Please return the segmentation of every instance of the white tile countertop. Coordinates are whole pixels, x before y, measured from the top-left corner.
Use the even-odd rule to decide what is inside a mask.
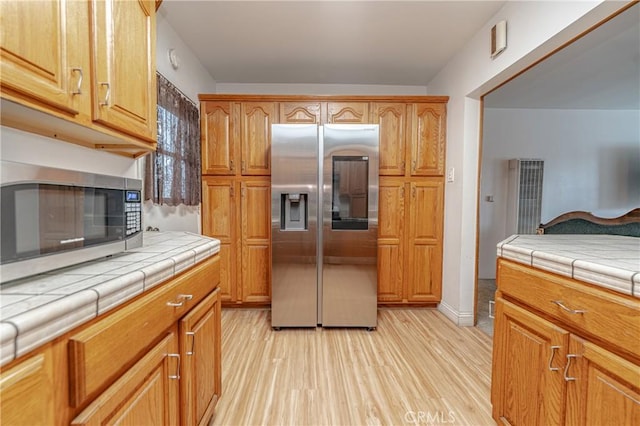
[[[618,292],[640,298],[640,238],[627,236],[580,234],[553,234],[549,235],[514,235],[497,244],[497,256],[503,258],[596,285]]]
[[[4,284],[0,288],[0,366],[46,343],[80,325],[148,290],[188,268],[218,253],[220,248],[220,240],[186,232],[146,232],[143,237],[143,246],[126,252]]]

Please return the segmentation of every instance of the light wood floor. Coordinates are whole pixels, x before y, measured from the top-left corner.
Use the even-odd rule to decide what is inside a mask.
[[[490,381],[491,339],[475,327],[458,328],[435,309],[379,309],[378,330],[370,332],[363,329],[284,329],[274,332],[270,326],[270,311],[266,309],[227,309],[222,311],[223,343],[222,395],[210,425],[392,425],[417,424],[495,425],[490,415]]]

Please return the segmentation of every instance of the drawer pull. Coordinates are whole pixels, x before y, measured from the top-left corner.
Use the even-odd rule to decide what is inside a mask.
[[[555,300],[551,302],[555,304],[565,311],[571,314],[583,314],[587,312],[588,311],[582,310],[577,310],[571,309],[564,305],[563,301]]]
[[[178,354],[167,354],[167,357],[172,358],[177,358],[177,367],[176,374],[174,375],[169,375],[168,378],[170,379],[179,380],[180,378],[180,355]]]
[[[176,301],[173,301],[167,302],[167,306],[175,307],[179,307],[184,306],[185,302],[193,299],[193,295],[187,294],[180,294],[176,296]]]
[[[551,352],[549,361],[548,366],[549,371],[558,371],[561,369],[557,367],[552,367],[552,364],[556,351],[562,347],[559,346],[551,346],[550,348]]]
[[[191,349],[191,350],[186,352],[186,356],[187,355],[191,356],[194,355],[195,339],[195,332],[186,332],[185,334],[188,336],[192,336]]]
[[[568,354],[566,355],[567,359],[567,362],[564,369],[564,380],[568,382],[571,381],[575,381],[576,379],[577,378],[568,376],[568,372],[572,358],[576,358],[579,356],[575,354]]]

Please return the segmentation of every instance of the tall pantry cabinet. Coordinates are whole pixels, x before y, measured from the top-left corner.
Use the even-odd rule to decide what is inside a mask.
[[[447,97],[421,96],[404,97],[322,96],[200,95],[201,115],[203,194],[202,231],[221,240],[221,288],[223,304],[230,305],[270,303],[271,275],[270,236],[270,131],[272,123],[325,124],[380,124],[378,276],[378,301],[382,304],[436,305],[441,299],[442,246],[446,109]]]

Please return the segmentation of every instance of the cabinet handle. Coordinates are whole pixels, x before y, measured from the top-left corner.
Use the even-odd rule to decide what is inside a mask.
[[[230,170],[233,171],[234,171],[234,161],[232,160],[230,160]]]
[[[563,301],[557,300],[551,301],[565,311],[571,314],[583,314],[587,312],[586,310],[577,310],[571,309],[564,305]]]
[[[71,93],[75,95],[78,94],[82,94],[81,87],[83,80],[83,73],[82,68],[75,67],[71,69],[74,72],[78,72],[79,76],[77,83],[76,89]]]
[[[245,160],[241,160],[241,168],[242,172],[245,172]]]
[[[232,185],[229,189],[230,192],[229,193],[231,198],[235,197],[234,196],[234,188]]]
[[[246,188],[243,186],[241,189],[241,197],[243,197],[244,199],[246,192]]]
[[[568,382],[571,381],[575,381],[576,379],[577,378],[568,376],[568,372],[572,358],[576,358],[579,356],[575,354],[568,354],[566,355],[567,359],[567,362],[564,369],[564,380]]]
[[[489,312],[488,314],[489,318],[494,319],[495,319],[495,301],[491,300],[488,302],[489,308]]]
[[[180,378],[180,355],[178,354],[167,354],[167,357],[172,358],[177,358],[177,367],[176,374],[174,375],[169,375],[168,378],[171,379],[179,380]]]
[[[167,306],[176,307],[180,307],[184,305],[186,300],[187,302],[193,298],[193,295],[185,294],[178,294],[176,297],[176,301],[173,301],[167,302]]]
[[[195,340],[195,332],[186,332],[185,334],[188,336],[192,336],[191,349],[191,350],[186,352],[186,355],[192,356],[194,354]]]
[[[402,161],[401,166],[402,171],[404,172],[406,165],[406,161]]]
[[[413,160],[412,163],[412,170],[415,171],[416,169],[416,160]]]
[[[551,346],[550,348],[551,352],[549,360],[548,367],[549,371],[558,371],[561,369],[557,367],[552,367],[552,364],[556,351],[562,347],[559,346]]]
[[[99,86],[106,86],[106,92],[105,97],[103,102],[100,102],[100,105],[103,106],[107,106],[109,105],[110,93],[110,84],[107,82],[103,82],[99,84],[101,85]]]
[[[416,195],[416,188],[414,185],[412,188],[412,195],[415,199]]]

